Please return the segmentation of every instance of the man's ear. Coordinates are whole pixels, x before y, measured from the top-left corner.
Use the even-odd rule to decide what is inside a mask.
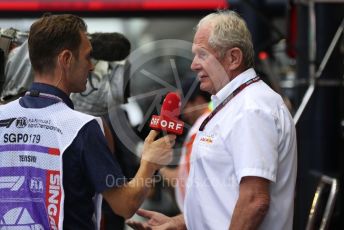
[[[71,62],[73,54],[71,54],[73,53],[69,50],[66,49],[61,52],[60,53],[58,56],[58,64],[62,67],[66,68],[70,67]]]
[[[228,50],[227,49],[226,55],[226,59],[227,59],[229,63],[228,64],[228,69],[232,71],[237,69],[241,66],[243,59],[243,54],[240,48],[235,47]]]

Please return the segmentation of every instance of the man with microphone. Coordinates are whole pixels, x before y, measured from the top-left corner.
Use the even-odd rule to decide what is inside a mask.
[[[0,107],[0,184],[1,182],[0,195],[1,204],[0,208],[1,228],[14,228],[21,229],[27,226],[37,229],[99,229],[100,207],[101,193],[115,213],[127,218],[131,217],[142,203],[152,183],[152,177],[157,170],[172,159],[172,147],[175,141],[175,135],[171,135],[155,140],[159,132],[152,130],[145,140],[140,167],[134,178],[129,183],[125,179],[117,162],[113,157],[105,140],[100,119],[73,110],[73,104],[69,97],[72,92],[81,92],[85,90],[88,75],[93,69],[91,58],[92,47],[86,33],[86,24],[82,19],[74,15],[45,15],[31,25],[28,43],[30,60],[34,71],[34,82],[28,92],[21,98]]]
[[[227,229],[236,230],[260,229],[291,230],[293,225],[294,195],[296,176],[297,156],[295,127],[291,116],[281,97],[264,83],[260,79],[253,68],[254,54],[250,33],[243,19],[236,13],[232,11],[223,11],[207,15],[198,24],[193,42],[192,51],[195,55],[190,68],[197,72],[201,90],[211,93],[214,109],[201,125],[193,145],[190,174],[188,179],[184,210],[184,214],[176,217],[170,218],[158,213],[142,210],[137,213],[150,219],[145,223],[129,221],[130,225],[137,229],[186,229],[193,230],[206,229],[223,230]]]

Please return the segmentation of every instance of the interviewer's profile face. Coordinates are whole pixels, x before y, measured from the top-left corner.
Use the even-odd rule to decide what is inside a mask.
[[[191,69],[196,72],[197,72],[197,76],[200,82],[200,89],[214,95],[221,89],[229,82],[229,78],[227,74],[223,65],[223,60],[220,60],[217,53],[213,48],[208,45],[209,37],[211,33],[211,25],[202,25],[197,31],[195,35],[192,47],[192,51],[194,55],[193,61],[191,65]]]
[[[69,81],[69,85],[71,88],[71,92],[77,93],[82,92],[87,89],[86,88],[87,79],[90,72],[91,71],[92,71],[94,67],[91,61],[91,57],[90,55],[92,48],[91,44],[89,40],[84,32],[80,32],[81,38],[81,43],[79,49],[79,53],[78,57],[73,56],[71,62],[71,73],[69,77],[70,83]]]

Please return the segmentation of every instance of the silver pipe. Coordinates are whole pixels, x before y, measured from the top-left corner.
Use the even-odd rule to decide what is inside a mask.
[[[308,6],[309,14],[309,32],[308,36],[309,46],[309,75],[310,83],[314,85],[316,68],[315,62],[316,60],[316,34],[316,20],[315,9],[315,5],[313,1],[309,1],[309,8]]]
[[[300,105],[293,118],[295,126],[297,124],[301,116],[313,93],[315,88],[315,84],[313,82],[308,88],[304,96]]]
[[[327,230],[329,226],[333,210],[335,205],[335,201],[337,196],[338,190],[338,181],[336,178],[332,178],[325,175],[322,175],[319,182],[314,195],[311,207],[309,214],[307,223],[306,230],[311,230],[316,229],[316,226],[314,226],[316,222],[316,215],[319,211],[320,206],[319,205],[321,196],[322,196],[324,189],[326,184],[330,185],[331,187],[330,193],[327,200],[326,205],[322,219],[319,229],[320,230]]]
[[[331,178],[326,176],[322,176],[322,180],[327,181],[325,182],[331,185],[331,189],[328,200],[326,206],[321,223],[320,230],[327,230],[329,226],[331,216],[335,205],[335,201],[337,196],[338,188],[338,183],[337,179]]]
[[[341,34],[343,33],[344,27],[344,17],[339,27],[336,32],[334,37],[331,42],[329,48],[328,48],[324,57],[319,67],[317,72],[316,73],[315,78],[319,78],[321,76],[322,72],[324,69],[328,61],[329,60],[332,53],[339,39]]]

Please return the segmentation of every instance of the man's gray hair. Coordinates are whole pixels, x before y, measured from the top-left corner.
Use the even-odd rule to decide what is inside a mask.
[[[238,47],[242,51],[244,64],[246,68],[253,67],[254,59],[254,52],[251,35],[244,20],[239,16],[236,12],[227,10],[228,11],[219,11],[215,13],[212,13],[202,18],[196,27],[196,31],[203,25],[209,26],[210,25],[212,29],[209,38],[208,42],[211,47],[220,54],[220,58],[224,57],[227,50],[234,47]]]

